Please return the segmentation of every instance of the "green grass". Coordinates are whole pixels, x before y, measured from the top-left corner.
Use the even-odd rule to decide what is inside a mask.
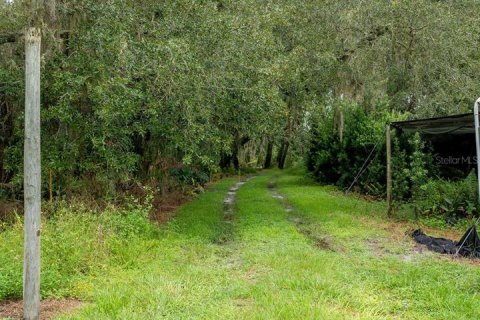
[[[414,254],[412,241],[401,235],[393,238],[391,232],[403,233],[402,227],[385,221],[385,204],[368,202],[339,194],[332,188],[315,185],[303,176],[302,171],[270,171],[254,178],[241,187],[237,195],[233,226],[223,220],[223,200],[234,179],[221,181],[195,200],[179,209],[174,220],[159,228],[150,224],[145,216],[145,209],[135,207],[120,213],[112,210],[100,215],[65,210],[44,223],[43,244],[43,296],[74,296],[86,301],[85,307],[61,319],[336,319],[480,319],[480,273],[477,266],[463,260],[455,261],[432,253]],[[20,296],[21,291],[21,222],[0,233],[0,298]],[[274,198],[267,185],[276,183],[278,191],[287,197],[282,201]],[[288,204],[294,209],[289,212],[284,209]]]

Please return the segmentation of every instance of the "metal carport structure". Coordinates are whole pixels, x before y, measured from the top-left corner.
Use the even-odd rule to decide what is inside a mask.
[[[440,135],[444,134],[453,135],[474,134],[476,144],[477,174],[479,198],[480,198],[480,160],[480,142],[479,129],[480,127],[479,112],[480,97],[474,104],[474,112],[440,117],[393,122],[387,125],[386,129],[387,179],[387,192],[388,214],[390,215],[393,207],[392,186],[392,170],[391,161],[392,157],[391,138],[391,131],[393,127],[404,132],[417,132],[428,135]]]

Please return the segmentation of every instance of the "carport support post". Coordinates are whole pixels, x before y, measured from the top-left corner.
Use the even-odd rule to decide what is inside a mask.
[[[476,148],[476,152],[477,160],[476,158],[477,166],[477,176],[478,184],[479,200],[480,198],[480,131],[479,133],[480,128],[479,109],[480,98],[478,98],[475,103],[474,106],[474,114],[475,130]]]
[[[391,159],[392,155],[391,146],[391,128],[390,124],[387,124],[386,129],[386,169],[387,197],[387,201],[388,207],[387,216],[391,216],[393,210],[392,195],[392,180]]]

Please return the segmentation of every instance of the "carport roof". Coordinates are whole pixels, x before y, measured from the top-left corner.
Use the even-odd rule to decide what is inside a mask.
[[[474,123],[474,117],[473,113],[465,113],[467,114],[462,114],[440,117],[404,121],[392,122],[390,126],[400,129],[405,132],[417,132],[430,135],[447,134],[453,134],[457,135],[466,134],[475,134]]]

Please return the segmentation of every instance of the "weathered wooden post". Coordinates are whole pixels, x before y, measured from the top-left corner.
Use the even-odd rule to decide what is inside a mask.
[[[389,123],[386,127],[386,169],[387,197],[387,201],[388,207],[387,216],[391,217],[393,209],[392,196],[392,181],[391,158],[392,154],[391,147],[391,127]]]
[[[24,210],[25,214],[24,231],[24,265],[23,284],[24,320],[38,320],[40,312],[40,239],[41,219],[40,215],[41,209],[41,165],[40,142],[40,67],[41,33],[39,28],[31,27],[26,30],[25,37],[25,111],[24,156]]]
[[[52,203],[53,199],[53,182],[52,171],[50,168],[49,173],[49,202]]]

